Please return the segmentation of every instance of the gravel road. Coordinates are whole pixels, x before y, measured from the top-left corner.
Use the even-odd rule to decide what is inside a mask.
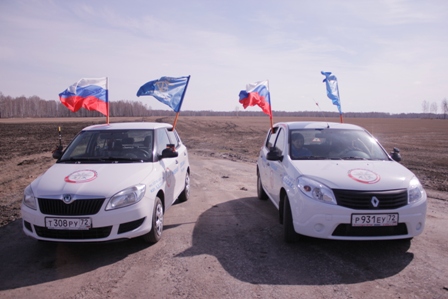
[[[448,252],[447,241],[448,213],[446,193],[430,192],[427,226],[423,234],[410,241],[364,242],[349,242],[308,239],[296,244],[287,244],[282,241],[282,226],[278,224],[276,210],[269,201],[261,201],[256,198],[255,164],[191,155],[192,183],[192,195],[189,201],[174,205],[165,215],[164,235],[159,243],[149,246],[138,239],[106,244],[74,244],[38,242],[25,236],[21,230],[21,218],[0,228],[0,298],[448,298]]]

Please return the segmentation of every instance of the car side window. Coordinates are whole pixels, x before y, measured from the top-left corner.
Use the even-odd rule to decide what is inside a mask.
[[[277,134],[279,130],[278,126],[273,129],[273,133],[272,131],[270,131],[269,136],[265,145],[268,149],[270,149],[274,146],[277,136]]]
[[[175,148],[177,149],[180,145],[179,138],[177,132],[174,130],[170,131],[168,131],[169,141],[170,139],[170,144],[174,144]]]
[[[276,150],[280,153],[283,153],[284,148],[285,144],[285,132],[281,127],[278,131],[277,136],[276,142],[275,142],[274,146]]]
[[[285,133],[283,129],[278,127],[276,127],[270,134],[267,140],[266,147],[269,149],[273,148],[279,152],[279,153],[283,153],[285,140]]]
[[[156,140],[157,146],[156,151],[157,155],[162,155],[162,152],[165,148],[166,150],[167,144],[171,143],[169,138],[165,129],[160,129],[156,131]]]

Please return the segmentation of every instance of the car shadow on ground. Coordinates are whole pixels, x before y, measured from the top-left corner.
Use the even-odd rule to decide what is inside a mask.
[[[25,235],[22,230],[22,220],[20,219],[0,228],[0,290],[12,289],[49,282],[74,276],[88,272],[117,262],[136,252],[146,249],[149,245],[139,238],[122,241],[102,243],[63,243],[45,242],[37,241],[32,238]]]
[[[193,246],[176,256],[181,258],[205,254],[215,256],[227,272],[238,280],[254,284],[301,285],[318,285],[351,284],[385,278],[396,275],[410,264],[414,257],[413,253],[409,252],[411,241],[339,241],[308,238],[293,244],[288,244],[283,241],[283,227],[279,223],[276,209],[270,201],[261,201],[253,197],[247,197],[222,203],[205,211],[199,218],[193,232]]]

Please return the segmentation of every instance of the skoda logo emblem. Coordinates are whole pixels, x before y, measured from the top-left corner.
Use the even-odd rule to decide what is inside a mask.
[[[374,207],[376,207],[374,208],[378,207],[379,203],[379,200],[374,196],[373,198],[372,196],[371,202],[373,206]]]
[[[72,196],[69,194],[65,194],[64,193],[63,198],[64,203],[69,204],[72,200]]]

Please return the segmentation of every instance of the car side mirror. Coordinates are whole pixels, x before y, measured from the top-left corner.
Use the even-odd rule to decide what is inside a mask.
[[[267,154],[266,157],[267,160],[272,161],[282,161],[283,159],[283,157],[282,152],[275,148],[271,148]]]
[[[178,152],[175,151],[171,148],[167,148],[162,151],[161,159],[168,158],[173,158],[178,157]]]
[[[389,154],[391,155],[392,159],[398,162],[400,162],[402,159],[400,154],[400,150],[398,148],[394,147],[393,150],[393,152]]]
[[[63,151],[62,152],[63,147],[61,146],[57,146],[55,150],[52,152],[52,156],[53,158],[58,160],[59,159],[62,157]]]

